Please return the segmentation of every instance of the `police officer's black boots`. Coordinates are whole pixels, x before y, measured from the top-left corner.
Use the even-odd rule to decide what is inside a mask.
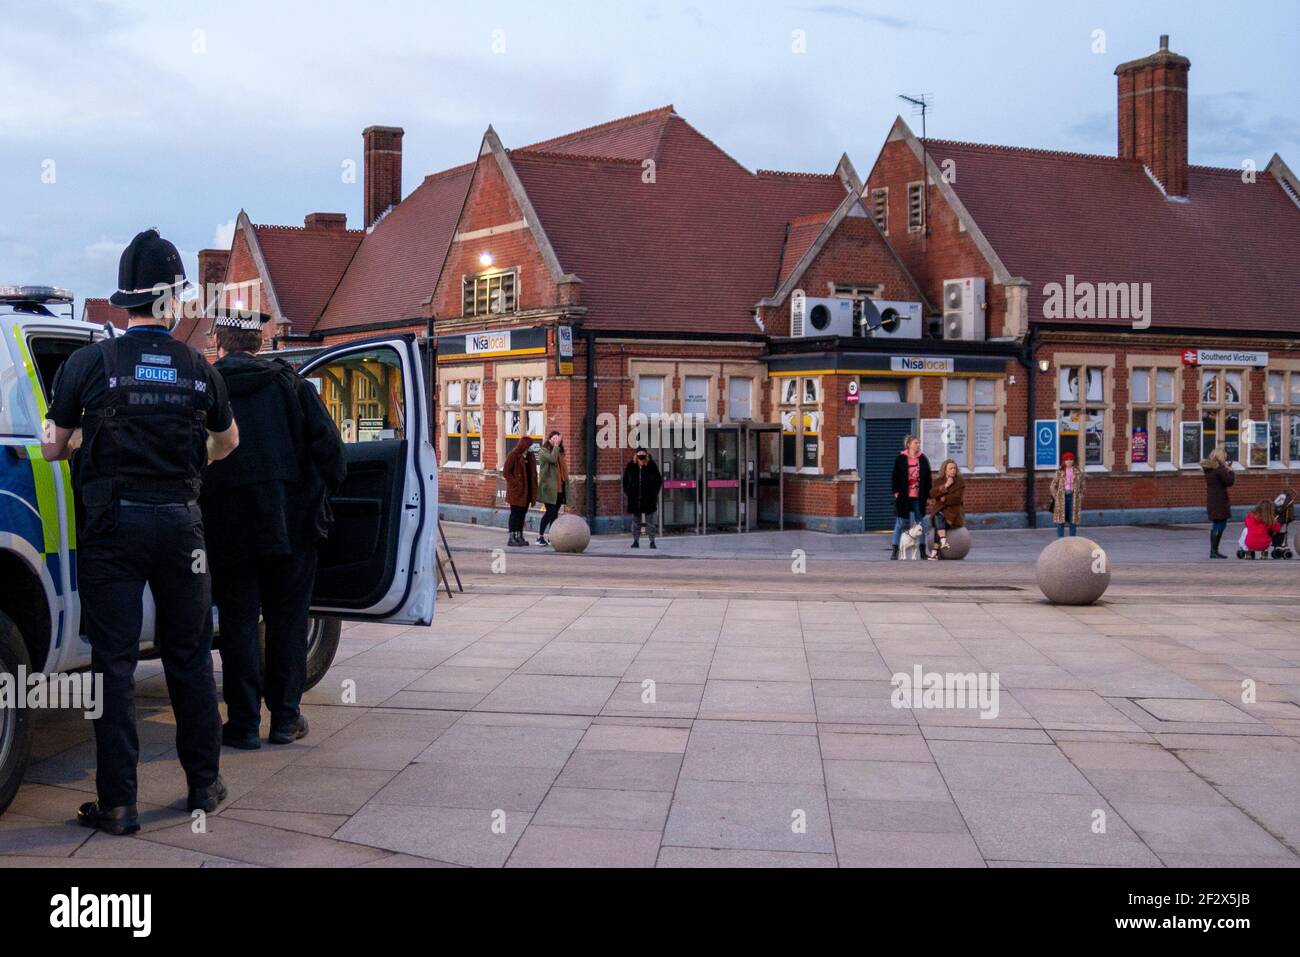
[[[99,830],[114,836],[121,836],[137,833],[140,829],[136,805],[132,804],[119,807],[102,807],[98,801],[81,804],[77,814],[78,823],[85,827]]]
[[[273,728],[268,737],[269,743],[279,745],[289,744],[306,736],[310,730],[306,717],[299,714],[293,723],[277,728]]]
[[[187,810],[192,811],[201,810],[207,813],[215,813],[220,803],[226,799],[228,791],[219,775],[214,783],[206,787],[190,788],[187,803]]]
[[[258,750],[261,746],[261,741],[256,731],[245,733],[239,732],[228,723],[222,726],[222,742],[225,746],[241,750]]]

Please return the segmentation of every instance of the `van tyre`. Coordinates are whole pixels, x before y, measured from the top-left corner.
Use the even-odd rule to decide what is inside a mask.
[[[33,729],[31,711],[26,708],[0,709],[0,815],[8,808],[17,793],[30,757]],[[16,682],[20,667],[30,674],[31,664],[27,648],[19,629],[9,617],[0,611],[0,673],[10,674]],[[15,690],[21,693],[22,689],[15,683]]]
[[[312,617],[307,620],[309,625],[305,684],[304,691],[310,690],[319,683],[332,665],[338,649],[342,624],[339,619]],[[262,659],[263,673],[265,673],[265,621],[259,623],[259,643]]]

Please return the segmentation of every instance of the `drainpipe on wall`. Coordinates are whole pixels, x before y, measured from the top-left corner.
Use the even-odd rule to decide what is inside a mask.
[[[1025,439],[1025,513],[1028,528],[1036,528],[1035,478],[1036,472],[1034,457],[1036,442],[1035,419],[1035,391],[1037,368],[1035,353],[1036,342],[1035,337],[1036,327],[1031,325],[1027,334],[1024,348],[1018,360],[1026,369],[1026,414]]]
[[[588,523],[594,534],[597,509],[596,475],[597,471],[597,443],[596,408],[597,394],[595,352],[596,348],[596,337],[594,331],[586,330],[584,334],[586,345],[586,373],[587,379],[585,429],[585,465],[587,476],[587,517]]]

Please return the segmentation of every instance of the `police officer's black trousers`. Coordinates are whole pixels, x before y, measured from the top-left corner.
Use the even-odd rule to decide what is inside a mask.
[[[92,670],[103,679],[103,715],[95,721],[97,752],[97,794],[102,804],[116,807],[136,802],[139,745],[136,726],[134,673],[138,662],[144,585],[149,584],[156,606],[155,633],[177,726],[176,747],[190,787],[207,787],[217,779],[220,753],[220,722],[210,653],[212,636],[211,595],[200,509],[195,505],[116,505],[92,514],[78,552],[81,613],[92,651]]]
[[[255,734],[259,732],[261,701],[265,700],[273,729],[286,728],[296,720],[305,683],[310,601],[318,559],[314,547],[296,553],[280,556],[247,556],[237,564],[222,564],[212,567],[214,599],[219,609],[223,696],[226,702],[230,727],[236,734]],[[265,621],[266,664],[264,678],[259,645],[259,614]]]

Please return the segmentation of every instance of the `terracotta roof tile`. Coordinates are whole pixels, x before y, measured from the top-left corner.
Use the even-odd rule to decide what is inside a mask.
[[[434,290],[473,172],[472,163],[430,176],[366,234],[314,329],[319,332],[359,325],[419,318],[423,303]]]
[[[1139,162],[1110,157],[930,140],[929,153],[936,163],[954,159],[958,173],[954,189],[1011,274],[1030,281],[1030,317],[1041,319],[1044,284],[1064,281],[1067,274],[1092,283],[1151,282],[1153,327],[1300,332],[1300,267],[1300,211],[1270,174],[1260,171],[1254,184],[1243,183],[1240,170],[1190,166],[1188,201],[1167,200]]]
[[[322,313],[366,234],[360,230],[328,229],[255,224],[255,231],[281,311],[290,322],[293,333],[309,333]]]
[[[676,115],[666,117],[653,183],[645,183],[639,165],[548,155],[526,150],[511,152],[511,159],[565,270],[581,276],[588,323],[597,328],[758,333],[752,314],[757,302],[777,287],[788,221],[837,207],[845,190],[835,175],[759,176],[748,171]]]
[[[126,310],[113,306],[107,298],[85,298],[83,302],[82,320],[101,326],[107,322],[120,329],[127,328],[129,316]]]

